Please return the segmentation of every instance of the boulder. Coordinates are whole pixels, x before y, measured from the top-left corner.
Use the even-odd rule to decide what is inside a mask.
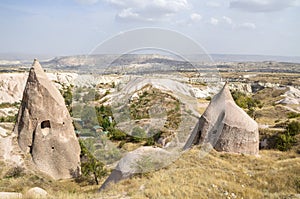
[[[218,94],[214,96],[209,105],[204,113],[200,118],[197,124],[186,143],[183,149],[188,149],[194,144],[205,144],[209,143],[218,151],[258,155],[259,147],[259,138],[258,125],[246,112],[236,105],[232,97],[229,89],[227,84],[225,84],[222,90]]]
[[[1,127],[0,128],[0,136],[5,137],[7,136],[7,131]]]
[[[34,60],[33,66],[30,70],[25,88],[14,131],[18,136],[18,143],[22,151],[30,154],[34,163],[39,170],[46,173],[55,179],[66,179],[78,174],[80,170],[80,148],[79,143],[74,131],[71,118],[67,109],[63,98],[59,91],[47,77],[41,66],[37,60]]]
[[[26,192],[26,196],[32,198],[46,198],[48,194],[44,189],[37,187],[35,187],[30,189]]]
[[[0,198],[3,199],[21,199],[23,196],[21,193],[13,192],[0,192]]]
[[[119,162],[116,167],[100,188],[100,191],[105,188],[111,183],[116,183],[123,179],[129,178],[135,174],[151,172],[162,168],[172,163],[176,159],[177,159],[180,153],[175,151],[171,152],[164,149],[151,147],[141,147],[125,155]]]

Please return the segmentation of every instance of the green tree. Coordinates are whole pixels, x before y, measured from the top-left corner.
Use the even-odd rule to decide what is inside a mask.
[[[300,122],[295,121],[291,121],[293,122],[290,122],[286,128],[287,132],[291,135],[294,136],[299,134],[300,132]]]
[[[257,107],[260,108],[264,107],[263,106],[263,104],[258,100],[246,95],[246,94],[239,91],[232,91],[231,93],[234,100],[236,104],[240,107],[244,109],[245,109],[249,110],[247,112],[250,117],[255,118],[255,112]]]
[[[81,167],[82,175],[89,178],[93,178],[94,182],[98,185],[99,183],[99,179],[106,175],[107,174],[107,170],[105,169],[104,164],[96,159],[85,146],[83,142],[80,139],[79,141],[81,149],[81,155],[80,153],[81,161]]]
[[[97,116],[96,115],[95,108],[91,106],[87,106],[87,105],[83,107],[82,110],[80,117],[82,118],[82,121],[84,121],[84,126],[88,128],[92,128],[94,126],[98,124]]]
[[[286,151],[291,149],[296,142],[296,140],[295,136],[299,134],[300,132],[300,123],[296,121],[291,121],[286,127],[286,131],[278,136],[276,139],[276,148],[282,151]]]

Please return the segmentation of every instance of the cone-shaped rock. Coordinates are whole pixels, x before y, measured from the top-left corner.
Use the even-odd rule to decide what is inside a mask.
[[[253,155],[257,155],[259,150],[259,141],[258,124],[245,112],[239,107],[235,103],[232,97],[229,89],[227,83],[223,88],[211,101],[209,105],[204,113],[199,120],[199,121],[184,147],[184,149],[190,148],[193,144],[202,144],[209,143],[218,151],[223,151],[228,152],[249,154]]]
[[[30,153],[34,162],[38,169],[46,173],[56,179],[64,179],[77,175],[80,170],[80,147],[73,128],[72,120],[66,107],[62,96],[58,90],[47,77],[38,61],[34,60],[33,66],[30,70],[28,78],[23,95],[22,101],[14,131],[18,136],[18,143],[21,149],[26,153]]]

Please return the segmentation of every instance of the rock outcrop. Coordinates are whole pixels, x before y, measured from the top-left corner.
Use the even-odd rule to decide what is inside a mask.
[[[219,151],[257,155],[259,150],[259,141],[258,124],[250,117],[239,107],[235,103],[232,97],[229,89],[227,83],[223,88],[211,101],[209,105],[204,113],[199,120],[194,130],[191,134],[184,147],[184,149],[188,149],[194,144],[205,144],[209,143],[218,151]]]
[[[28,78],[28,74],[12,72],[13,73],[0,73],[0,104],[3,103],[11,103],[20,102],[22,99],[22,95]],[[60,72],[58,73],[46,73],[47,77],[52,81],[55,82],[55,86],[59,88],[60,90],[62,84],[68,86],[71,84],[74,84],[75,78],[76,80],[79,76],[75,73]],[[85,85],[84,82],[81,84]],[[87,79],[86,82],[88,81]]]
[[[19,102],[22,98],[22,93],[24,90],[25,84],[27,77],[28,76],[22,73],[2,73],[4,74],[0,74],[0,103],[10,103]]]
[[[73,128],[72,120],[66,107],[63,98],[58,90],[47,77],[38,61],[34,60],[33,66],[30,70],[28,78],[23,95],[23,97],[14,131],[18,136],[18,143],[23,152],[30,154],[34,163],[40,171],[46,173],[55,179],[63,179],[72,177],[80,172],[80,147]]]
[[[176,159],[177,159],[180,154],[179,152],[170,152],[164,149],[159,148],[147,147],[141,147],[131,152],[130,152],[121,159],[116,167],[110,175],[102,185],[100,191],[104,189],[111,183],[116,183],[123,179],[129,178],[135,174],[146,173],[160,169],[172,163]]]

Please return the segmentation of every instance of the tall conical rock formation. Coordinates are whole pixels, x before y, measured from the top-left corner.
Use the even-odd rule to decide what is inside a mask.
[[[218,151],[223,151],[228,152],[249,154],[253,155],[257,155],[259,151],[259,139],[258,124],[242,109],[236,105],[232,97],[229,89],[226,83],[223,88],[211,101],[209,105],[204,113],[200,118],[194,130],[191,134],[187,142],[184,147],[184,149],[190,148],[194,144],[198,144],[209,143]]]
[[[59,91],[47,77],[38,61],[35,59],[30,71],[23,95],[23,97],[14,131],[18,136],[18,143],[21,149],[26,153],[30,153],[33,161],[39,170],[46,173],[56,179],[63,179],[72,177],[80,172],[80,147],[74,131],[71,118],[67,109],[63,98]]]

